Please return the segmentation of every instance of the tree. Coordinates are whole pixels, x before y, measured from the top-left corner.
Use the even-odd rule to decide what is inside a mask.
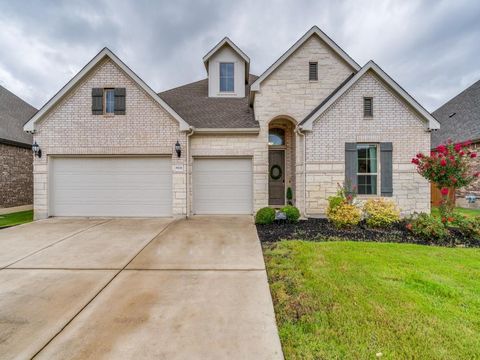
[[[479,175],[479,173],[472,173],[472,167],[473,159],[478,155],[469,149],[470,141],[454,144],[449,140],[447,144],[439,145],[429,156],[419,153],[413,158],[411,162],[416,165],[418,173],[431,182],[437,184],[441,190],[442,199],[440,208],[440,212],[443,222],[447,222],[452,216],[454,204],[449,196],[449,191],[455,191],[472,183]]]

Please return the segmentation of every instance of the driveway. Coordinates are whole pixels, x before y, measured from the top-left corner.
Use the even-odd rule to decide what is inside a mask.
[[[48,219],[0,231],[0,354],[1,359],[22,359],[34,357],[42,359],[283,359],[261,249],[251,217],[195,217],[188,220],[152,219]]]

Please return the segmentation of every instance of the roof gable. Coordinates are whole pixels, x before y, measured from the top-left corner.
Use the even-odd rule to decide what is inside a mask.
[[[215,54],[224,46],[228,46],[236,52],[245,62],[245,69],[246,79],[248,80],[249,71],[250,59],[236,44],[227,37],[224,37],[221,41],[214,46],[203,58],[204,64],[208,73],[208,62],[211,57]]]
[[[376,64],[373,61],[369,61],[360,71],[344,83],[343,87],[335,89],[334,93],[332,94],[300,123],[300,126],[305,130],[312,131],[314,121],[329,108],[344,94],[368,71],[372,71],[382,80],[404,101],[415,110],[418,114],[424,118],[428,125],[428,130],[435,130],[440,128],[440,125],[436,119],[413,98]]]
[[[108,58],[118,66],[139,86],[147,93],[163,108],[178,122],[181,130],[186,131],[191,127],[184,120],[139,77],[111,51],[105,47],[58,92],[24,125],[23,130],[29,132],[35,132],[35,123],[39,121],[46,114],[78,83],[94,68],[105,58]]]
[[[311,36],[316,35],[324,42],[342,59],[351,66],[354,71],[360,70],[360,66],[342,49],[331,39],[322,31],[316,26],[314,26],[306,33],[291,47],[274,63],[253,83],[251,87],[251,91],[259,91],[261,83],[272,73],[285,61],[298,49],[308,40]]]

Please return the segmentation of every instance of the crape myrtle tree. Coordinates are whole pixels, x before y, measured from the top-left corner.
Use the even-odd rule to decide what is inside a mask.
[[[472,183],[480,174],[473,172],[473,160],[478,155],[469,149],[470,141],[455,144],[449,139],[447,143],[440,145],[428,155],[419,152],[411,162],[416,166],[418,173],[431,182],[435,183],[440,189],[442,198],[440,207],[440,211],[442,222],[452,221],[453,209],[454,209],[453,196],[449,196],[450,191],[454,193],[458,189],[465,187]]]

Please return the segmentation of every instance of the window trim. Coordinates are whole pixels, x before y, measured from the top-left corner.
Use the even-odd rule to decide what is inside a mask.
[[[220,62],[219,65],[219,92],[223,94],[234,94],[235,92],[235,62],[230,61],[228,62]],[[221,75],[221,68],[223,64],[231,64],[232,66],[232,82],[233,86],[232,90],[222,90],[221,87],[222,76]],[[225,77],[223,78],[227,78],[229,77]]]
[[[356,175],[357,179],[357,193],[359,197],[377,197],[381,195],[381,190],[380,188],[381,184],[380,180],[381,174],[380,163],[381,165],[380,156],[380,143],[356,143],[357,151],[357,170]],[[363,146],[375,146],[376,152],[376,173],[360,173],[358,168],[358,164],[359,160],[358,153],[359,146]],[[376,176],[376,192],[372,194],[360,194],[359,190],[360,188],[359,180],[359,176]]]
[[[103,88],[103,115],[108,116],[115,116],[115,88],[111,87],[105,87],[107,88]],[[113,111],[111,112],[107,112],[107,92],[110,91],[113,93]]]
[[[364,118],[373,118],[374,113],[373,106],[373,97],[371,96],[364,96],[363,99],[363,114]],[[365,102],[367,101],[368,99],[370,102],[370,112],[368,115],[366,112]]]
[[[308,73],[309,81],[315,82],[318,81],[318,61],[311,61],[309,62]],[[315,75],[316,75],[315,79],[311,78],[310,76],[311,74],[310,69],[312,65],[315,65]]]

